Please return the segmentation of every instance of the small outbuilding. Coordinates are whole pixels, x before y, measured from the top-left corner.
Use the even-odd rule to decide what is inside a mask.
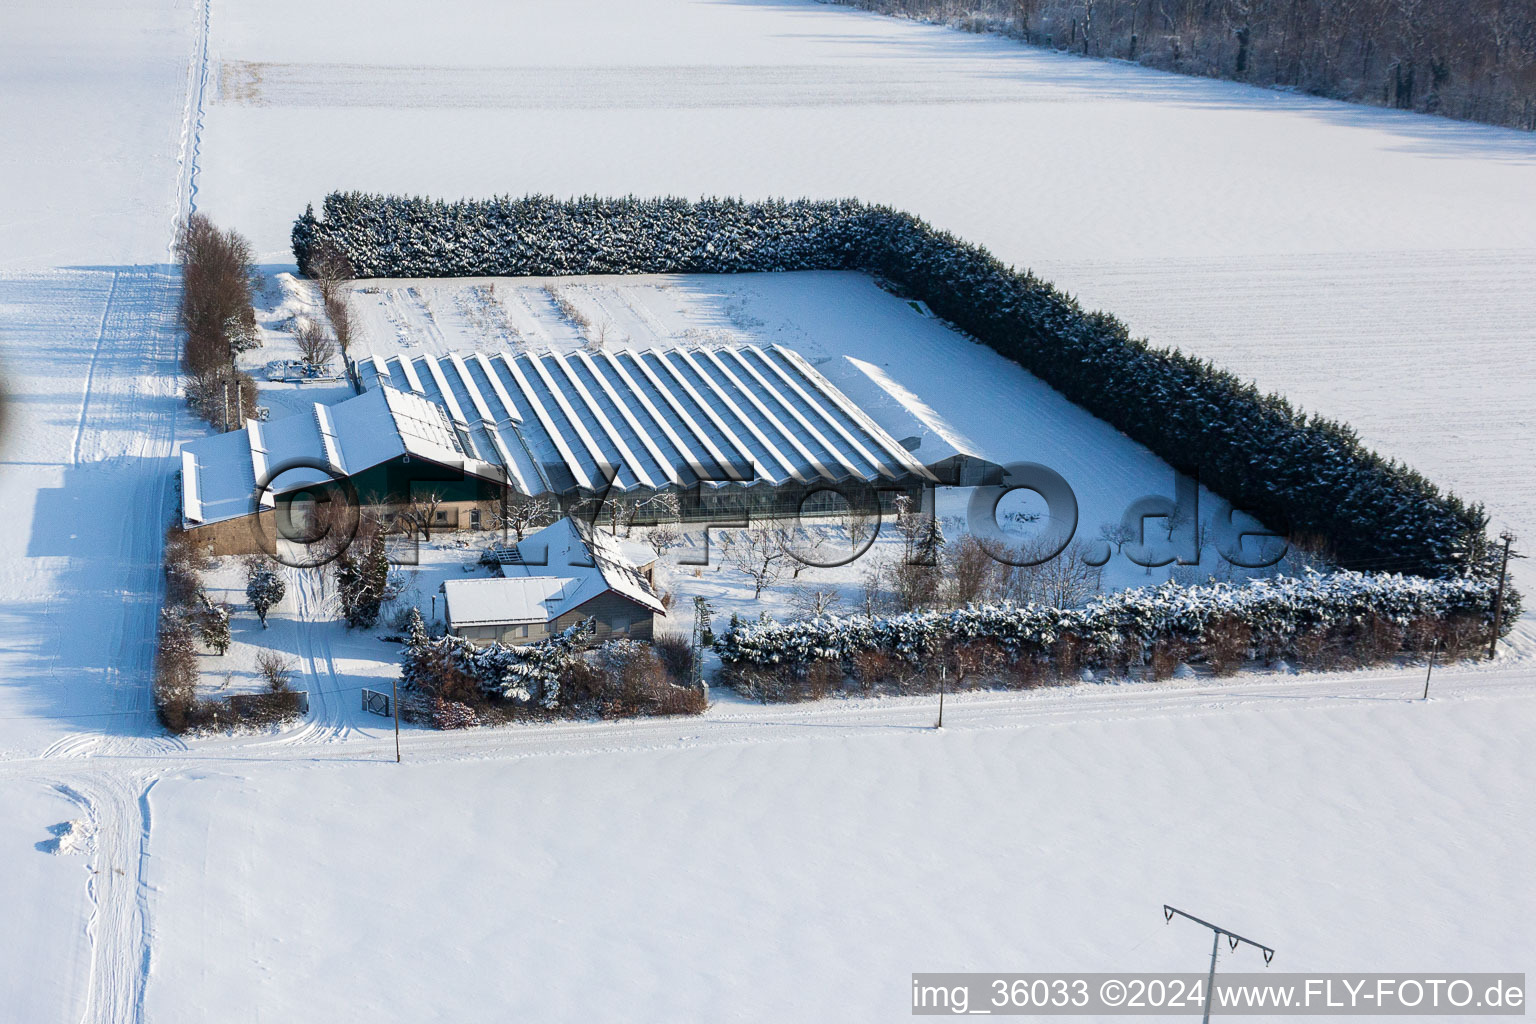
[[[651,640],[655,616],[666,612],[654,584],[654,560],[638,561],[625,554],[620,544],[591,526],[567,516],[520,541],[502,565],[503,578],[452,580],[443,584],[448,630],[481,645],[491,643],[530,644],[557,634],[589,617],[596,622],[596,639],[625,638]]]

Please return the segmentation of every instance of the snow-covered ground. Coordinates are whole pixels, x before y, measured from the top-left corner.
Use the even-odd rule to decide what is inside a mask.
[[[1529,618],[1502,666],[1437,669],[1435,701],[1411,704],[1419,671],[956,698],[936,735],[929,702],[892,701],[767,710],[722,703],[700,720],[406,735],[406,767],[395,769],[388,725],[315,683],[313,721],[281,734],[171,743],[153,728],[145,674],[173,442],[200,431],[175,401],[174,280],[164,273],[174,219],[193,205],[253,237],[270,280],[287,269],[291,219],[334,187],[463,196],[511,192],[852,195],[902,206],[1050,277],[1161,341],[1201,352],[1360,427],[1366,437],[1536,538],[1530,343],[1536,339],[1536,138],[1531,135],[1169,76],[794,0],[434,4],[67,0],[0,11],[1,182],[13,200],[0,226],[0,370],[12,399],[0,463],[0,707],[0,872],[13,884],[0,967],[0,1017],[101,1020],[527,1016],[534,1019],[889,1019],[902,1015],[913,969],[1201,968],[1205,938],[1161,923],[1159,904],[1178,902],[1278,948],[1277,969],[1536,969],[1535,914],[1523,866],[1536,839],[1523,739],[1536,725]],[[324,629],[294,630],[312,679],[358,672]],[[84,854],[50,852],[70,821],[89,824]]]
[[[812,709],[735,709],[696,720],[505,731],[493,751],[467,737],[430,736],[397,767],[386,742],[259,770],[209,754],[191,776],[160,783],[150,798],[157,832],[150,864],[156,956],[146,1003],[149,1019],[426,1019],[847,1021],[904,1019],[913,970],[1204,970],[1210,939],[1197,928],[1164,924],[1161,903],[1189,907],[1278,949],[1274,970],[1426,969],[1426,964],[1530,971],[1536,931],[1526,899],[1533,769],[1517,722],[1531,722],[1536,703],[1525,681],[1492,675],[1455,681],[1436,702],[1416,703],[1412,681],[1351,679],[1168,689],[1134,686],[952,701],[936,734],[932,702]],[[1262,969],[1256,952],[1223,953],[1223,970]]]

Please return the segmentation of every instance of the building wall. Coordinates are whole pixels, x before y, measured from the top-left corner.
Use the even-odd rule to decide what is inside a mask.
[[[186,535],[200,545],[208,555],[243,555],[271,553],[275,549],[274,542],[275,535],[274,514],[270,509],[260,513],[222,522],[189,527],[185,531]]]
[[[210,524],[189,527],[186,532],[213,555],[272,555],[277,549],[275,514],[272,510],[266,510],[256,515]],[[473,501],[446,502],[439,507],[440,521],[433,526],[433,536],[462,529],[488,530],[494,522],[494,515],[499,507],[498,501]],[[389,509],[366,505],[371,512],[388,514]]]
[[[550,625],[551,633],[558,633],[590,617],[597,619],[595,640],[621,639],[651,640],[654,634],[654,614],[649,610],[613,592],[607,592],[556,618]]]
[[[529,624],[525,636],[519,626],[467,626],[455,628],[454,633],[481,645],[497,642],[512,644],[529,644],[557,634],[589,617],[596,619],[595,640],[621,639],[652,640],[654,633],[654,616],[652,612],[619,595],[610,592],[599,596],[545,624]]]
[[[533,623],[524,625],[496,625],[459,627],[453,630],[455,634],[483,645],[495,642],[517,645],[526,645],[545,639],[550,636],[547,623]]]

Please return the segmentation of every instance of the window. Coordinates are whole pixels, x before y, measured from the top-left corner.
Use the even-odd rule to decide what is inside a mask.
[[[434,513],[434,522],[440,524],[445,524],[448,520],[448,511],[439,509]]]
[[[471,509],[469,515],[469,525],[470,529],[475,530],[481,529],[481,511],[478,509]]]

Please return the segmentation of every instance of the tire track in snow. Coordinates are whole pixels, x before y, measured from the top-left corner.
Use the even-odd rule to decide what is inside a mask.
[[[81,443],[87,420],[92,389],[98,363],[107,334],[107,328],[117,291],[119,279],[119,272],[113,269],[112,277],[98,330],[97,337],[82,391],[80,407],[71,452],[71,464],[78,466],[80,462]]]
[[[82,809],[93,833],[88,893],[92,908],[86,928],[93,951],[82,1022],[133,1022],[141,1019],[145,985],[150,964],[148,902],[144,872],[149,840],[149,814],[148,793],[154,783],[139,771],[121,775],[97,770],[54,783],[56,789]]]
[[[89,893],[93,908],[89,924],[91,964],[83,1023],[141,1021],[151,956],[148,893],[144,874],[151,829],[148,794],[154,782],[140,775],[100,772],[79,778],[67,793],[85,808],[94,826],[95,842]],[[169,406],[159,415],[150,415],[154,392],[146,393],[144,381],[177,383],[175,356],[177,332],[167,321],[175,298],[171,260],[181,224],[195,209],[208,68],[211,0],[202,0],[198,12],[178,157],[177,202],[167,246],[165,272],[144,282],[143,294],[148,312],[160,314],[153,326],[134,333],[140,344],[112,354],[122,374],[112,396],[125,408],[129,442],[125,455],[169,457],[174,440],[176,410]],[[147,468],[134,493],[133,513],[120,548],[130,594],[141,598],[136,607],[130,601],[118,623],[112,650],[119,656],[108,677],[116,684],[124,664],[135,667],[129,686],[112,685],[115,706],[126,691],[130,709],[138,712],[124,727],[140,732],[154,723],[145,686],[154,667],[151,642],[163,588],[159,576],[161,534],[170,498],[162,473],[149,473]],[[115,273],[84,392],[72,452],[73,463],[79,465],[97,383],[97,367],[117,303],[119,276]],[[92,746],[111,746],[126,757],[141,749],[162,756],[186,749],[182,741],[138,735]],[[85,754],[93,749],[71,739],[49,749],[57,754]],[[112,419],[103,420],[103,439]]]
[[[290,569],[288,575],[289,592],[293,594],[296,616],[294,622],[310,700],[309,714],[300,725],[260,744],[268,747],[287,748],[313,743],[331,743],[348,739],[355,730],[348,720],[344,693],[336,670],[331,644],[322,631],[330,620],[327,610],[332,601],[326,596],[323,569]]]

